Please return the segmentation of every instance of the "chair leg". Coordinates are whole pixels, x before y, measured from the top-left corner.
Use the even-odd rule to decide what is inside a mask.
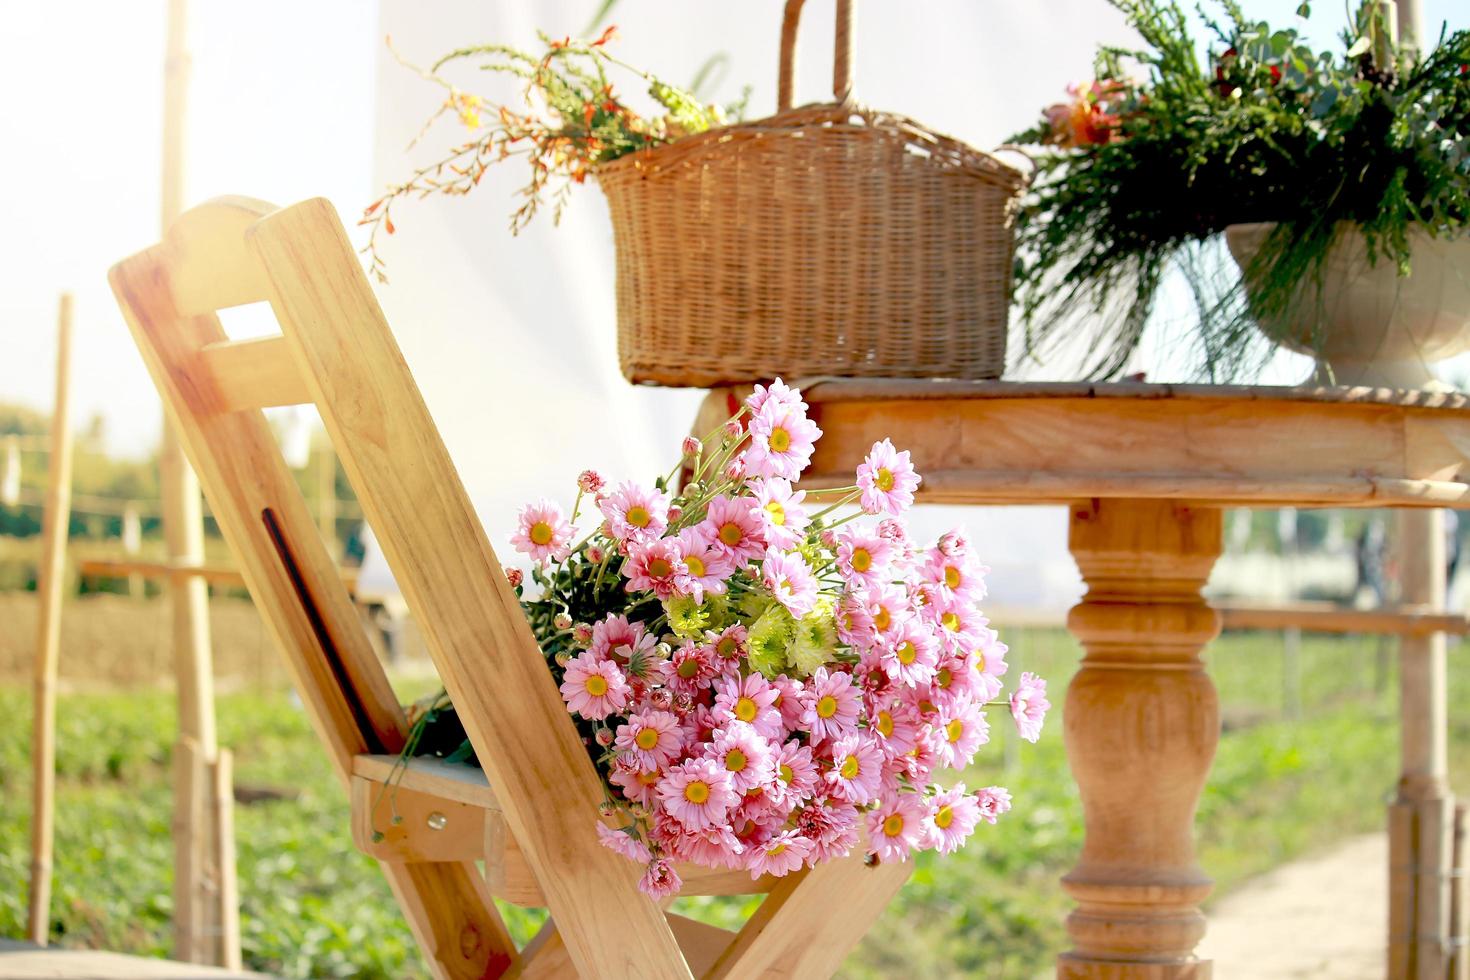
[[[861,851],[856,849],[845,858],[825,863],[804,873],[787,876],[768,896],[713,966],[701,975],[706,980],[764,977],[821,978],[833,976],[849,952],[865,934],[913,871],[913,862],[885,863],[868,868]]]
[[[522,950],[520,966],[508,975],[515,980],[573,980],[577,974],[553,921],[549,920]],[[673,913],[666,913],[670,928],[679,944],[690,972],[695,976],[703,976],[735,938],[736,933]]]
[[[466,862],[411,863],[383,861],[379,862],[435,977],[444,980],[476,980],[501,977],[520,959],[513,942],[474,863]]]

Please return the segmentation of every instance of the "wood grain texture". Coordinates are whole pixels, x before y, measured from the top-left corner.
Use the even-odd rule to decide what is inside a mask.
[[[567,712],[541,654],[343,231],[331,204],[318,198],[275,213],[252,226],[247,239],[270,279],[271,302],[370,523],[422,629],[433,658],[491,781],[509,826],[540,883],[577,969],[588,976],[684,978],[691,974],[660,910],[636,889],[637,867],[599,845],[591,830],[603,792],[599,778]]]
[[[1209,977],[1211,968],[1193,952],[1206,927],[1199,905],[1213,886],[1194,856],[1193,819],[1219,737],[1218,698],[1198,653],[1219,631],[1219,616],[1199,594],[1222,547],[1220,510],[1170,502],[1103,500],[1072,507],[1069,545],[1088,588],[1082,602],[1071,610],[1068,625],[1086,652],[1068,689],[1063,717],[1067,754],[1083,803],[1085,839],[1077,866],[1063,878],[1063,886],[1078,904],[1066,923],[1073,947],[1059,959],[1057,975],[1065,980],[1177,980]]]
[[[921,499],[941,503],[1069,503],[1096,497],[1180,499],[1258,505],[1470,507],[1470,486],[1463,475],[1470,450],[1470,402],[1465,396],[1377,389],[1325,389],[876,381],[818,382],[802,390],[825,434],[802,481],[808,487],[850,485],[853,471],[876,440],[887,437],[910,452],[924,478]],[[712,390],[701,409],[697,429],[720,422],[748,388]]]
[[[198,353],[198,370],[208,377],[215,393],[214,411],[237,411],[309,403],[310,394],[286,347],[284,338],[278,335],[205,345]]]
[[[211,247],[215,261],[238,261],[244,253],[233,236],[239,231],[240,198],[221,205],[203,205],[201,213],[220,206],[227,214],[184,223],[192,228],[217,228],[219,241],[197,232],[191,241],[198,254],[180,272],[169,260],[178,247],[156,246],[115,265],[108,277],[150,374],[211,501],[214,513],[274,641],[286,660],[306,710],[344,784],[349,778],[353,756],[369,751],[396,752],[403,744],[406,724],[401,710],[261,411],[218,412],[212,380],[197,368],[199,350],[227,340],[216,316],[209,311],[184,315],[175,304],[173,286],[192,269],[208,268]],[[473,862],[404,863],[383,861],[384,870],[436,977],[473,978],[498,975],[514,963],[515,950]],[[198,302],[224,302],[234,294],[200,291]],[[271,209],[258,203],[247,205],[259,215]]]
[[[863,844],[847,856],[782,878],[709,971],[702,976],[707,980],[743,980],[747,978],[830,978],[910,876],[914,866],[908,862],[883,863],[871,867],[865,864]]]

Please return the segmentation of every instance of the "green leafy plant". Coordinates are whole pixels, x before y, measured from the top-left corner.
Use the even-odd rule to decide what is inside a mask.
[[[1311,51],[1297,31],[1248,20],[1235,0],[1219,0],[1217,19],[1200,10],[1213,41],[1202,65],[1184,11],[1175,0],[1112,0],[1142,37],[1143,49],[1101,48],[1095,66],[1096,80],[1072,88],[1072,101],[1049,108],[1040,124],[1010,140],[1039,147],[1037,180],[1018,218],[1016,293],[1026,318],[1023,354],[1038,358],[1087,331],[1095,338],[1087,373],[1104,378],[1120,373],[1139,342],[1168,273],[1179,270],[1192,292],[1200,323],[1194,335],[1204,376],[1215,382],[1248,375],[1259,367],[1270,347],[1253,333],[1253,320],[1286,308],[1305,279],[1317,275],[1342,222],[1360,227],[1373,261],[1390,261],[1406,274],[1410,263],[1409,233],[1417,227],[1439,238],[1463,234],[1470,212],[1470,31],[1446,36],[1422,59],[1396,45],[1382,5],[1370,0],[1359,9],[1339,53]],[[1220,261],[1219,234],[1230,224],[1276,221],[1277,226],[1242,281]]]

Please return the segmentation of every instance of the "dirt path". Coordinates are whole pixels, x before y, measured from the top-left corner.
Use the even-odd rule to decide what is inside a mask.
[[[1214,959],[1214,974],[1221,980],[1248,978],[1252,980],[1378,980],[1385,975],[1387,876],[1387,837],[1381,833],[1353,839],[1321,855],[1285,865],[1236,890],[1212,907],[1208,933],[1199,950],[1202,957]]]

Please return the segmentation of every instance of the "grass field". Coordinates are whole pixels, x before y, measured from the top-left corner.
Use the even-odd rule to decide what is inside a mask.
[[[1306,639],[1301,650],[1303,719],[1284,720],[1281,643],[1274,634],[1225,636],[1209,653],[1227,725],[1198,819],[1202,860],[1222,888],[1347,835],[1380,827],[1396,774],[1397,742],[1393,680],[1375,694],[1372,640]],[[285,976],[406,977],[423,972],[410,937],[374,864],[354,851],[348,835],[346,802],[301,714],[279,690],[222,695],[218,705],[221,742],[235,748],[238,783],[298,788],[297,798],[239,806],[236,817],[246,966]],[[1068,904],[1056,879],[1074,860],[1082,835],[1078,802],[1066,772],[1057,714],[1038,746],[989,746],[967,783],[1010,785],[1017,807],[998,827],[983,827],[964,853],[942,861],[922,859],[913,880],[843,971],[851,977],[1017,977],[1042,971],[1065,942],[1061,922]],[[63,944],[166,955],[170,946],[169,748],[175,735],[171,697],[151,691],[125,694],[74,694],[61,699],[58,765],[60,776],[54,935]],[[28,858],[29,692],[14,686],[0,689],[0,797],[0,936],[22,935]],[[1047,675],[1058,700],[1077,658],[1074,645],[1061,631],[1013,631],[1014,664]],[[1452,756],[1457,786],[1470,789],[1470,713],[1452,711]],[[745,909],[739,900],[682,900],[678,905],[719,924],[736,925]],[[1453,652],[1451,705],[1468,703],[1470,662]],[[522,939],[536,926],[539,915],[512,909],[506,914]]]

